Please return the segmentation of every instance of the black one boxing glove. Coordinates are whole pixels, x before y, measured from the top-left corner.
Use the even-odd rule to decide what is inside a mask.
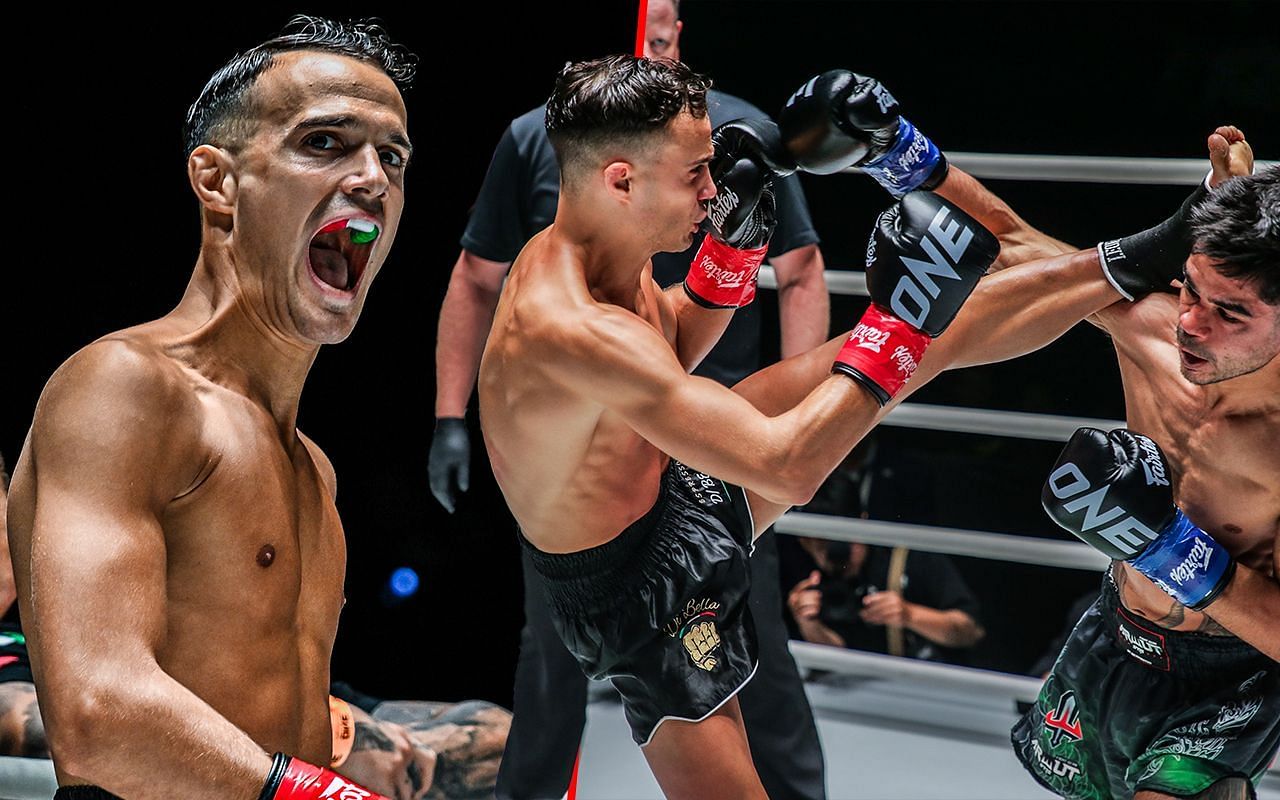
[[[935,188],[946,178],[948,161],[934,144],[901,115],[899,103],[878,80],[845,70],[832,70],[813,77],[790,97],[779,116],[779,125],[784,144],[801,170],[827,175],[854,165],[870,175],[895,197],[900,197],[913,190]]]
[[[1151,438],[1123,429],[1106,432],[1088,427],[1078,429],[1065,446],[1042,492],[1042,504],[1055,522],[1110,558],[1126,561],[1181,603],[1196,610],[1204,608],[1222,592],[1234,574],[1235,562],[1222,546],[1192,522],[1174,505],[1170,471],[1160,447]]]
[[[707,216],[701,225],[708,233],[693,260],[683,288],[694,301],[707,308],[734,308],[747,305],[754,299],[758,270],[765,257],[776,222],[776,204],[771,185],[774,178],[794,173],[794,166],[782,145],[777,126],[769,120],[741,119],[718,126],[711,136],[715,152],[710,169],[718,193],[707,203]]]
[[[912,192],[878,217],[867,250],[867,282],[871,303],[839,353],[832,370],[849,375],[863,385],[883,406],[910,380],[929,342],[945,330],[999,253],[998,239],[974,219],[931,192]]]

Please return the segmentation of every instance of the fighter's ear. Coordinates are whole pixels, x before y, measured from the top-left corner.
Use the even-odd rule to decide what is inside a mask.
[[[205,143],[192,151],[188,158],[188,176],[193,189],[202,206],[212,212],[229,216],[233,213],[238,185],[234,159],[228,151]]]
[[[615,161],[606,165],[603,171],[603,178],[605,190],[621,202],[629,202],[633,188],[634,168],[630,163],[623,161]]]

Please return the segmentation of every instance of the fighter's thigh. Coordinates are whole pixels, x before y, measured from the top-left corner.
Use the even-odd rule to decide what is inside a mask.
[[[28,757],[48,757],[47,744],[34,686],[28,682],[14,681],[0,684],[0,755]]]
[[[753,764],[736,695],[700,723],[670,720],[662,723],[642,750],[665,796],[671,800],[717,800],[721,799],[768,800]]]
[[[1177,797],[1157,792],[1147,791],[1140,791],[1135,794],[1134,800],[1253,800],[1257,797],[1251,783],[1243,777],[1230,777],[1219,780],[1202,792],[1189,797]]]

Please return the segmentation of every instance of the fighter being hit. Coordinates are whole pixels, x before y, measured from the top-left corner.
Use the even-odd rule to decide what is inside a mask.
[[[62,798],[293,798],[373,796],[326,769],[334,752],[327,698],[330,657],[342,605],[346,545],[335,505],[335,472],[321,450],[295,427],[302,385],[321,344],[343,341],[351,331],[397,231],[410,152],[401,87],[412,77],[412,60],[376,27],[300,17],[287,32],[232,59],[212,77],[187,117],[188,176],[200,208],[202,246],[187,290],[175,309],[160,319],[107,335],[75,354],[49,379],[13,479],[9,533],[23,619]]]
[[[873,303],[852,333],[754,374],[731,390],[688,374],[726,325],[733,308],[750,301],[772,221],[768,177],[792,167],[776,127],[732,122],[712,132],[704,114],[706,81],[681,64],[622,56],[566,66],[549,101],[545,122],[561,167],[561,200],[554,223],[528,243],[513,266],[479,372],[481,422],[494,470],[547,588],[558,632],[589,675],[611,678],[622,694],[626,716],[664,792],[673,797],[764,797],[750,757],[734,694],[753,673],[755,658],[751,620],[744,602],[750,541],[791,505],[805,502],[916,372],[910,388],[944,368],[1010,358],[1050,341],[1079,320],[1122,297],[1104,278],[1095,251],[1068,254],[1003,271],[978,283],[1000,248],[995,237],[940,196],[972,200],[981,187],[939,158],[894,185],[901,190],[936,186],[939,193],[911,192],[878,219],[868,254],[868,281]],[[660,292],[650,275],[650,255],[687,247],[700,223],[711,230],[683,285]],[[809,125],[846,165],[877,144],[831,129],[835,111],[830,100]],[[982,212],[989,219],[1017,220],[998,201]]]

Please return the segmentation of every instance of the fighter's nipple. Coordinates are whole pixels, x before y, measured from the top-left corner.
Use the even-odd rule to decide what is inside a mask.
[[[256,556],[256,561],[258,565],[264,568],[271,566],[275,559],[276,553],[274,546],[270,544],[265,544],[259,550]]]

